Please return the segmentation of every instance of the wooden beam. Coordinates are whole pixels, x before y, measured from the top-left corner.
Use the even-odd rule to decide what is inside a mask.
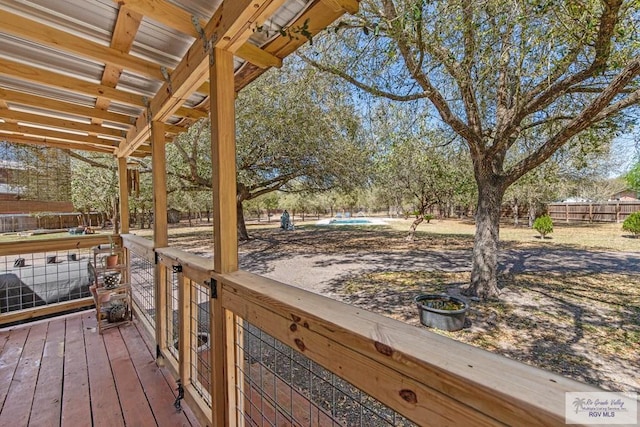
[[[233,56],[230,52],[216,48],[214,52],[214,64],[211,68],[211,118],[212,170],[214,233],[214,270],[220,273],[236,271],[238,267],[237,240],[236,180],[235,123],[235,93],[233,89]]]
[[[114,148],[110,148],[102,146],[95,146],[84,143],[63,142],[63,141],[37,137],[31,137],[12,134],[8,134],[0,133],[0,139],[8,142],[20,144],[42,146],[46,146],[55,148],[81,150],[111,154],[114,154]]]
[[[185,10],[171,3],[161,0],[113,0],[118,4],[147,17],[179,32],[198,38],[199,36],[192,22],[192,15]],[[203,29],[206,23],[201,24]]]
[[[325,1],[320,1],[300,15],[297,20],[290,24],[291,28],[300,27],[308,20],[309,32],[313,35],[317,34],[328,26],[341,16],[345,12],[345,7],[336,8],[334,3],[330,8]],[[301,37],[292,39],[288,37],[279,37],[274,40],[261,49],[279,58],[285,58],[296,50],[302,45],[308,41],[305,37]],[[248,84],[264,72],[264,70],[252,64],[246,64],[241,70],[236,73],[235,87],[237,93]],[[339,4],[348,6],[349,0],[337,0]]]
[[[95,136],[89,135],[81,135],[60,131],[37,128],[10,123],[0,123],[0,131],[16,134],[20,134],[22,136],[36,136],[44,138],[50,138],[62,141],[84,143],[109,147],[113,150],[116,148],[117,142],[114,141],[101,139]]]
[[[159,80],[164,80],[160,65],[120,51],[120,50],[105,46],[48,26],[39,22],[3,10],[0,16],[0,31],[60,50],[80,55],[103,64],[109,63],[137,74]]]
[[[0,138],[4,141],[20,144],[53,147],[53,148],[68,149],[114,154],[115,147],[111,148],[104,146],[96,145],[92,145],[85,142],[66,142],[54,139],[50,139],[42,137],[35,137],[10,134],[0,133]],[[132,157],[145,157],[149,155],[149,152],[139,149],[130,155]]]
[[[237,50],[236,55],[241,58],[263,69],[266,69],[272,67],[280,68],[283,60],[248,42],[244,44]]]
[[[93,297],[87,297],[56,303],[48,304],[43,306],[8,312],[0,314],[0,327],[5,324],[21,321],[32,320],[44,316],[49,316],[63,313],[69,311],[92,306],[94,303]]]
[[[208,112],[195,109],[192,108],[180,107],[172,114],[174,115],[191,119],[195,120],[199,120],[199,119],[208,117],[209,113]]]
[[[150,104],[151,116],[148,120],[146,113],[141,114],[136,122],[135,128],[130,131],[127,136],[127,142],[118,152],[118,156],[126,156],[143,142],[148,133],[149,126],[148,121],[165,121],[181,106],[191,93],[197,89],[207,80],[208,74],[209,51],[205,48],[205,40],[197,38],[170,77],[170,82],[165,82]],[[283,4],[286,0],[225,0],[218,8],[204,30],[206,39],[211,41],[210,48],[222,48],[233,52],[235,43],[243,44],[251,35],[252,27],[261,23],[276,9]]]
[[[190,13],[175,5],[162,0],[116,0],[119,4],[124,5],[133,10],[153,20],[160,22],[168,27],[197,39],[200,35],[192,21],[193,17]],[[254,64],[260,68],[281,67],[282,63],[281,59],[264,51],[258,47],[246,41],[235,53],[239,57]],[[206,24],[205,20],[199,20],[199,24],[201,28],[205,28]]]
[[[151,128],[152,140],[151,144],[152,152],[152,182],[153,192],[154,214],[153,228],[154,234],[154,248],[160,248],[168,246],[167,215],[166,158],[164,134],[164,125],[162,122],[154,121]]]
[[[26,65],[0,57],[0,74],[26,81],[33,82],[47,86],[94,97],[105,97],[122,104],[138,107],[144,107],[145,104],[143,100],[144,96],[120,90],[104,85],[91,83],[83,80],[70,77],[54,72],[31,66]]]
[[[153,243],[154,249],[168,247],[167,210],[166,173],[166,157],[164,137],[164,124],[156,121],[151,124],[152,170],[153,208],[154,215],[153,228]],[[165,266],[158,262],[155,266],[154,278],[155,294],[155,324],[156,328],[155,335],[157,345],[162,351],[174,343],[167,343],[167,330],[169,326],[167,322],[167,270]]]
[[[356,14],[359,9],[359,0],[321,0],[322,4],[323,3],[336,12],[346,12],[352,14]]]
[[[52,117],[0,108],[0,118],[30,123],[43,126],[49,126],[64,129],[110,136],[124,139],[125,132],[122,130],[104,127],[97,124],[90,124],[82,123],[70,120],[60,119]]]
[[[105,111],[69,102],[53,100],[48,98],[12,90],[0,88],[0,97],[7,102],[44,109],[77,116],[84,118],[91,118],[93,117],[115,123],[125,124],[130,126],[132,117],[128,115]]]
[[[120,233],[125,234],[129,233],[130,224],[129,223],[129,198],[127,174],[127,158],[123,157],[118,158],[118,176],[119,180],[120,222]]]

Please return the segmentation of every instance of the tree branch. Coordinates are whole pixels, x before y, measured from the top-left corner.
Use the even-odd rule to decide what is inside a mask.
[[[514,120],[517,123],[528,115],[545,107],[551,103],[557,96],[566,92],[570,87],[587,79],[593,76],[605,68],[610,55],[613,34],[619,18],[618,13],[622,4],[622,0],[609,0],[604,2],[605,6],[600,22],[598,36],[595,46],[595,56],[589,67],[549,86],[544,90],[540,90],[539,97],[535,89],[525,97],[525,104]],[[547,80],[543,79],[539,85],[539,89],[546,84]]]
[[[629,63],[598,97],[561,130],[533,153],[516,164],[505,176],[507,184],[511,184],[524,174],[547,160],[554,152],[571,138],[603,118],[609,117],[632,105],[637,104],[640,99],[640,89],[628,97],[609,106],[609,104],[629,82],[640,74],[640,56]]]
[[[570,75],[561,80],[557,81],[573,63],[580,51],[579,47],[573,48],[560,63],[562,65],[557,68],[547,78],[543,78],[537,86],[522,97],[522,102],[515,106],[516,110],[512,114],[501,139],[493,146],[491,151],[504,150],[509,147],[511,138],[507,138],[516,128],[528,115],[545,108],[561,95],[565,93],[573,86],[580,83],[593,76],[605,68],[611,52],[612,39],[616,25],[619,19],[618,14],[622,4],[622,0],[604,0],[605,7],[600,19],[598,35],[595,46],[595,55],[590,65],[585,69]]]
[[[442,95],[432,84],[421,68],[418,68],[407,42],[406,34],[403,31],[394,38],[402,55],[406,65],[412,76],[420,85],[424,91],[427,97],[437,109],[443,121],[446,123],[467,142],[472,152],[477,151],[482,143],[481,137],[477,134],[458,117],[453,112],[450,108],[446,100]],[[386,18],[393,22],[398,20],[397,12],[394,5],[391,0],[383,0],[383,2]]]
[[[111,170],[116,169],[112,166],[106,165],[102,163],[83,156],[74,152],[70,150],[65,150],[65,152],[68,156],[73,158],[84,162],[92,166],[93,167],[107,169]]]
[[[422,93],[407,95],[399,95],[370,86],[363,83],[346,73],[334,67],[323,65],[300,53],[297,54],[301,59],[319,70],[333,74],[342,78],[357,87],[373,95],[386,98],[391,100],[403,102],[406,101],[412,101],[428,97],[426,93]]]

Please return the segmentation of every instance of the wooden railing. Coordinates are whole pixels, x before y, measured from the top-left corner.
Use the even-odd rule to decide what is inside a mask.
[[[360,424],[364,415],[366,425],[501,425],[562,425],[565,420],[565,392],[599,391],[592,387],[370,312],[244,271],[227,274],[215,274],[212,260],[174,249],[157,250],[155,328],[160,357],[183,383],[187,402],[205,425],[301,424],[305,425]],[[126,248],[133,245],[126,235],[123,240]]]
[[[0,325],[59,313],[93,305],[93,300],[88,293],[88,284],[82,288],[87,287],[86,296],[81,293],[63,296],[59,302],[46,303],[30,286],[36,288],[45,294],[53,293],[63,284],[78,281],[80,277],[87,278],[86,262],[93,259],[90,248],[110,241],[108,235],[91,235],[0,243],[0,276],[3,276],[5,282],[10,282],[16,286],[0,289],[0,295],[2,310],[0,314]]]

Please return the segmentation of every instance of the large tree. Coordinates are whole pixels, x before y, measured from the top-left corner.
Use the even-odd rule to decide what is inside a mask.
[[[432,113],[468,146],[478,189],[478,197],[471,283],[466,293],[486,298],[498,296],[496,277],[501,203],[506,189],[521,177],[547,160],[564,144],[578,144],[585,150],[614,136],[622,121],[621,112],[636,108],[639,99],[640,49],[637,32],[639,6],[636,0],[595,0],[556,2],[541,0],[487,0],[479,2],[468,0],[362,0],[359,14],[337,23],[332,36],[316,41],[305,57],[318,68],[342,77],[361,90],[397,101],[423,101],[424,112]],[[425,120],[434,121],[428,113]]]
[[[272,70],[241,92],[236,102],[237,172],[237,210],[239,239],[244,240],[249,238],[244,219],[243,202],[277,191],[315,192],[337,187],[347,188],[362,180],[369,154],[359,131],[360,127],[353,102],[348,92],[338,90],[326,76],[303,64],[290,64],[281,70]],[[170,159],[179,158],[178,162],[168,161],[171,176],[179,177],[183,189],[211,187],[209,122],[204,120],[193,125],[188,132],[179,136],[166,150]]]

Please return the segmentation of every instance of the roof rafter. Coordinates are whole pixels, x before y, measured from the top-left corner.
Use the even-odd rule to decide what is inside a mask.
[[[121,130],[112,128],[104,127],[98,124],[89,124],[77,122],[70,120],[60,119],[52,117],[0,108],[0,118],[16,121],[31,123],[37,125],[54,127],[62,129],[69,129],[74,131],[91,133],[120,138],[124,139],[125,132]]]
[[[94,97],[106,97],[114,101],[127,105],[139,107],[144,107],[144,96],[116,89],[105,85],[92,83],[43,69],[0,58],[0,74],[10,76],[22,80],[38,83],[43,85],[65,89],[74,92]]]
[[[172,4],[162,0],[113,0],[118,3],[184,34],[190,35],[195,39],[199,38],[200,36],[193,22],[194,17],[184,10]],[[251,43],[246,42],[234,53],[239,57],[261,68],[278,67],[282,67],[282,59],[263,50]],[[201,28],[205,28],[206,24],[205,20],[199,20],[199,24]]]
[[[101,139],[96,136],[71,133],[67,131],[61,131],[49,129],[38,128],[12,123],[0,123],[0,131],[7,132],[24,136],[40,136],[46,138],[54,138],[59,140],[70,141],[85,142],[96,145],[101,145],[114,148],[118,145],[117,141]]]
[[[183,104],[188,95],[194,91],[208,79],[209,61],[209,52],[205,47],[205,40],[197,38],[172,74],[169,82],[165,82],[151,102],[149,110],[151,115],[146,111],[141,114],[137,120],[134,129],[130,130],[127,136],[127,142],[118,151],[118,157],[126,156],[133,151],[149,136],[150,128],[150,122],[155,120],[164,121]],[[205,37],[211,41],[208,45],[209,50],[217,47],[233,51],[242,45],[250,37],[253,26],[260,24],[270,16],[283,4],[285,0],[224,0],[204,29]]]
[[[47,46],[64,51],[75,53],[103,64],[111,63],[123,69],[160,81],[164,80],[160,65],[151,62],[110,47],[106,47],[97,43],[48,26],[4,10],[0,15],[0,30],[7,33]]]
[[[66,142],[53,139],[36,137],[28,137],[17,135],[4,134],[0,133],[2,140],[13,143],[29,145],[46,146],[55,148],[99,152],[109,154],[113,154],[113,149],[108,147],[91,145],[86,143],[74,142]],[[131,154],[132,157],[144,157],[148,155],[148,152],[137,151]]]
[[[7,102],[49,110],[62,113],[74,115],[83,118],[90,118],[94,117],[111,122],[123,124],[131,126],[132,116],[102,110],[69,102],[56,100],[48,98],[7,89],[0,88],[0,97]]]

